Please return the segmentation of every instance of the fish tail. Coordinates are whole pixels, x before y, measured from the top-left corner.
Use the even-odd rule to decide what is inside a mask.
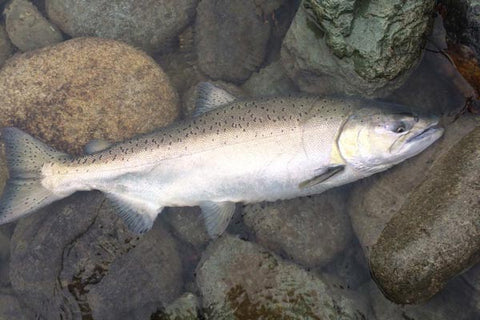
[[[57,162],[70,156],[57,151],[18,129],[11,127],[2,129],[1,133],[5,146],[6,157],[9,174],[9,178],[6,183],[0,202],[0,224],[11,222],[29,214],[40,208],[45,206],[60,198],[44,187],[41,182],[43,178],[42,172],[42,168],[45,163]]]

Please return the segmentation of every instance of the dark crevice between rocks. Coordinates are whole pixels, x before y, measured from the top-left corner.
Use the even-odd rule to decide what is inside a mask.
[[[107,269],[97,265],[94,269],[94,273],[89,277],[86,280],[81,277],[83,270],[73,276],[72,282],[67,285],[68,290],[74,298],[78,305],[83,320],[94,320],[92,316],[92,311],[85,297],[86,293],[88,293],[86,286],[90,284],[99,283],[109,269]],[[64,265],[65,257],[67,257],[77,241],[90,231],[95,224],[100,213],[100,211],[106,200],[105,198],[97,208],[93,220],[83,232],[81,232],[64,247],[60,265],[61,267],[57,275],[57,283],[60,288],[64,289],[61,282],[61,275],[64,269]]]

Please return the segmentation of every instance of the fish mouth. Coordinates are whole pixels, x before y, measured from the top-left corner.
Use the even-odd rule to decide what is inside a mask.
[[[438,121],[435,122],[423,130],[412,136],[413,137],[408,138],[406,142],[408,143],[420,140],[438,131],[439,130],[443,130],[443,128],[442,127],[438,125]]]

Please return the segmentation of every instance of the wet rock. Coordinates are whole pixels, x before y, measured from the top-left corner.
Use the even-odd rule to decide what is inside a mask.
[[[254,0],[204,0],[198,5],[195,29],[195,39],[199,62],[199,66],[203,72],[213,79],[219,79],[236,83],[245,81],[261,64],[265,57],[273,21],[265,18],[258,9]]]
[[[371,247],[377,242],[382,231],[390,220],[406,202],[413,189],[428,178],[426,174],[437,160],[448,152],[460,139],[471,131],[478,125],[478,121],[472,117],[461,117],[461,118],[447,126],[444,137],[419,155],[402,163],[387,171],[356,182],[353,186],[348,203],[348,209],[354,230],[367,256],[369,255]]]
[[[117,141],[164,126],[174,120],[178,113],[178,97],[165,74],[151,58],[136,49],[117,41],[93,38],[78,38],[28,53],[18,55],[8,61],[0,72],[0,126],[17,126],[42,139],[47,143],[62,150],[76,154],[80,153],[84,145],[93,138],[113,141]]]
[[[443,288],[446,282],[480,260],[480,229],[477,224],[480,219],[480,152],[478,147],[480,143],[480,126],[464,137],[443,156],[432,168],[429,174],[429,178],[413,190],[399,211],[388,223],[373,247],[370,256],[370,265],[373,277],[387,297],[397,303],[407,304],[426,301]]]
[[[433,10],[434,0],[416,1],[412,0],[404,1],[398,0],[382,2],[368,1],[328,1],[306,0],[301,5],[284,40],[282,51],[282,61],[287,72],[296,84],[304,91],[320,94],[345,93],[373,96],[384,95],[400,85],[407,77],[411,69],[418,63],[429,27]]]
[[[369,309],[359,301],[349,297],[349,291],[335,288],[329,285],[323,280],[303,270],[297,266],[283,261],[260,246],[230,236],[224,235],[208,247],[197,269],[197,283],[203,298],[203,306],[207,314],[207,318],[218,319],[256,319],[260,318],[271,319],[281,318],[296,319],[316,318],[349,319],[370,319]]]
[[[7,59],[12,53],[13,52],[13,48],[9,38],[3,26],[1,24],[0,26],[0,67],[2,66]]]
[[[452,319],[465,320],[479,319],[479,313],[473,308],[470,300],[473,293],[471,288],[461,279],[457,278],[447,285],[443,291],[436,295],[428,302],[418,305],[399,305],[389,301],[372,281],[362,288],[363,292],[365,289],[365,295],[369,295],[376,318],[377,319],[400,320],[410,319],[417,320],[448,320]]]
[[[22,51],[28,51],[40,48],[63,41],[63,36],[56,26],[52,24],[46,19],[42,15],[32,3],[26,0],[14,0],[9,3],[4,12],[6,26],[6,30],[13,44]]]
[[[247,226],[252,229],[259,244],[281,255],[288,257],[305,266],[312,267],[324,265],[333,259],[335,255],[342,251],[350,240],[352,235],[349,218],[345,206],[344,189],[332,191],[316,196],[304,198],[300,198],[272,203],[264,203],[245,206],[244,221]]]
[[[194,294],[190,293],[186,293],[164,309],[153,314],[150,318],[152,320],[175,320],[179,319],[184,320],[195,320],[199,319],[198,316],[199,303],[198,299]]]
[[[480,318],[480,264],[476,264],[476,265],[466,272],[458,277],[454,279],[449,283],[447,284],[447,288],[452,283],[458,281],[463,281],[469,290],[464,290],[468,294],[471,299],[471,303],[474,309]]]
[[[206,230],[205,224],[198,207],[186,207],[184,208],[170,208],[164,213],[162,213],[163,218],[172,226],[174,234],[179,238],[197,248],[202,248],[211,240]]]
[[[24,311],[17,298],[13,295],[5,294],[0,292],[0,319],[8,319],[25,320],[30,319]]]
[[[1,228],[0,231],[0,287],[6,287],[10,286],[9,270],[10,270],[9,266],[10,258],[10,238],[8,234],[5,229],[6,228]]]
[[[46,319],[72,319],[74,314],[80,314],[80,308],[66,286],[62,286],[58,279],[62,269],[62,263],[66,248],[82,234],[93,224],[105,198],[98,193],[81,193],[74,196],[55,203],[26,218],[19,220],[11,241],[10,279],[14,290],[22,304],[32,313],[40,315]]]
[[[87,295],[87,300],[92,312],[93,319],[146,319],[159,308],[172,302],[180,295],[183,283],[181,276],[182,268],[176,244],[170,235],[158,222],[153,229],[145,235],[134,249],[116,259],[110,266],[108,272],[99,283],[91,287]]]
[[[298,91],[295,85],[287,75],[282,65],[279,61],[276,61],[255,73],[241,86],[250,96],[262,96],[285,95],[289,94],[289,93]]]
[[[63,31],[72,37],[91,36],[120,40],[149,52],[159,51],[168,43],[170,39],[178,35],[189,23],[193,17],[198,0],[179,0],[174,2],[165,0],[153,1],[146,0],[134,1],[119,1],[97,0],[86,3],[73,0],[46,0],[46,10],[50,19]]]

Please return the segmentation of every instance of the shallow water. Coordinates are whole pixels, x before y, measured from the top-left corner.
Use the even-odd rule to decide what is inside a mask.
[[[478,222],[480,202],[478,155],[475,146],[480,124],[475,105],[476,92],[456,69],[449,54],[441,50],[446,37],[441,20],[437,20],[413,66],[380,87],[378,79],[363,82],[343,63],[351,57],[330,56],[327,51],[310,58],[320,64],[329,59],[338,63],[337,74],[303,70],[305,60],[285,57],[285,38],[300,5],[299,1],[179,1],[175,7],[167,1],[109,2],[97,1],[82,5],[60,1],[31,1],[39,11],[19,6],[19,15],[7,14],[1,20],[14,44],[11,57],[0,72],[0,126],[17,126],[60,150],[78,155],[91,138],[120,141],[191,116],[195,106],[196,84],[208,80],[239,98],[290,94],[302,91],[343,95],[353,92],[405,105],[418,113],[439,114],[446,129],[445,137],[418,156],[378,175],[313,196],[271,203],[239,204],[225,234],[213,240],[208,236],[199,208],[165,208],[150,231],[140,236],[129,231],[114,207],[100,192],[80,192],[52,204],[27,217],[0,227],[0,319],[418,319],[480,319]],[[327,31],[310,19],[304,33],[327,49]],[[52,23],[63,40],[60,44],[47,43],[50,37],[40,37]],[[76,39],[86,35],[124,40],[138,49],[109,41]],[[0,190],[8,175],[3,147],[0,156]],[[21,46],[38,42],[41,49],[22,53]],[[336,21],[341,26],[348,20],[343,12]],[[312,48],[301,48],[298,41],[298,52],[289,55],[300,55]],[[354,12],[368,9],[356,4]],[[405,60],[392,57],[392,64]]]

